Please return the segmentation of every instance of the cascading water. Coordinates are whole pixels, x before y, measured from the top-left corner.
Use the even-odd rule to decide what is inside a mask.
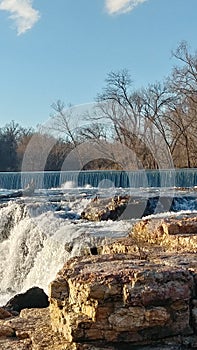
[[[5,296],[5,299],[16,293],[27,289],[33,285],[39,286],[46,289],[48,284],[52,279],[63,264],[63,263],[71,254],[65,250],[65,243],[74,241],[80,234],[72,228],[72,224],[68,223],[66,225],[65,220],[55,217],[55,213],[51,210],[47,210],[45,203],[43,211],[43,204],[38,203],[26,205],[23,203],[15,203],[11,202],[0,208],[0,228],[1,226],[0,236],[0,293],[2,297]],[[75,249],[75,255],[80,248],[79,243]]]
[[[35,193],[29,197],[16,198],[6,202],[5,197],[0,204],[0,305],[4,304],[11,297],[17,293],[24,291],[33,286],[42,287],[47,293],[49,283],[54,279],[58,271],[67,259],[80,254],[96,244],[98,240],[105,240],[126,235],[131,228],[134,221],[128,220],[97,222],[87,222],[80,219],[80,214],[94,196],[100,197],[130,194],[133,199],[140,198],[144,201],[151,196],[157,198],[161,193],[167,196],[167,211],[173,205],[175,211],[184,210],[197,210],[196,192],[194,188],[179,190],[180,194],[173,203],[175,187],[168,189],[149,186],[154,183],[171,184],[174,177],[173,173],[162,172],[163,179],[158,177],[158,172],[153,172],[148,175],[141,172],[133,172],[128,176],[127,172],[85,172],[80,174],[76,172],[54,173],[27,173],[22,182],[30,183],[33,175],[36,187]],[[194,186],[196,175],[191,171],[188,178],[183,171],[188,186]],[[5,180],[7,175],[11,186],[19,183],[17,176],[21,177],[21,173],[17,175],[13,175],[12,182],[8,174],[3,174]],[[47,186],[54,187],[61,182],[62,188],[47,189]],[[162,209],[162,202],[155,206],[158,210]],[[133,184],[133,188],[124,188],[128,183]],[[77,187],[80,180],[84,187]],[[97,187],[90,187],[91,181]],[[144,189],[138,188],[143,184]],[[118,188],[121,182],[122,188]]]
[[[98,187],[103,180],[108,180],[113,183],[114,187],[119,187],[126,188],[131,187],[135,188],[144,187],[190,187],[197,186],[197,169],[169,169],[165,170],[161,169],[159,170],[148,170],[126,171],[112,171],[108,170],[104,171],[64,171],[60,172],[56,171],[52,172],[36,172],[0,173],[0,188],[9,189],[17,189],[24,188],[33,181],[35,188],[39,189],[46,188],[46,189],[60,187],[63,183],[72,182],[77,187],[82,187],[88,185],[94,187]]]
[[[82,223],[78,220],[79,214],[88,203],[89,199],[84,198],[68,197],[73,201],[65,200],[65,197],[60,202],[58,194],[54,201],[54,193],[51,191],[51,198],[41,196],[24,199],[24,202],[20,199],[6,203],[0,205],[0,305],[3,305],[11,297],[17,293],[25,291],[33,286],[38,286],[44,289],[48,294],[48,285],[54,278],[66,260],[73,256],[79,255],[85,250],[101,238],[93,234],[100,230],[100,234],[105,240],[106,231],[106,227],[113,227],[114,232],[118,231],[122,224],[120,224],[115,227],[115,223],[103,224],[99,225],[98,231],[93,224]],[[127,227],[123,225],[122,232],[127,231]]]

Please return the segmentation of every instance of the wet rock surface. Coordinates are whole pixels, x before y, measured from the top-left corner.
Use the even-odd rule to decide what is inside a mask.
[[[145,216],[151,215],[155,213],[160,213],[168,211],[177,212],[177,211],[190,209],[191,210],[197,210],[197,201],[196,196],[184,196],[155,196],[148,198],[141,197],[123,196],[117,196],[110,198],[101,198],[97,197],[93,199],[81,214],[82,218],[87,220],[94,221],[109,220],[126,219],[141,218]]]
[[[48,297],[44,291],[44,290],[38,287],[32,287],[24,293],[18,294],[16,295],[8,301],[4,307],[5,311],[11,312],[11,314],[14,310],[15,312],[19,312],[23,309],[28,308],[41,308],[48,307],[49,304]]]
[[[84,211],[81,213],[81,217],[84,219],[95,221],[108,220],[117,220],[123,213],[127,207],[130,197],[128,196],[115,196],[115,197],[108,199],[110,198],[97,198],[99,197],[94,198]]]

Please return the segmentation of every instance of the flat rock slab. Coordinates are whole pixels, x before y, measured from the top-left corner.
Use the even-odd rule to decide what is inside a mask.
[[[0,320],[0,349],[3,350],[69,350],[76,349],[62,337],[60,337],[52,331],[50,316],[48,307],[43,309],[26,309],[22,310],[20,316],[15,317],[5,320]]]

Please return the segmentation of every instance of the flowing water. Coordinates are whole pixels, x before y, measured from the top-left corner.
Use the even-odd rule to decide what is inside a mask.
[[[1,198],[2,194],[8,194],[21,187],[9,183],[0,190],[0,305],[4,304],[8,299],[17,293],[24,291],[33,286],[38,286],[42,288],[48,293],[48,285],[55,277],[59,270],[70,257],[82,254],[98,243],[109,241],[114,238],[127,235],[135,221],[134,219],[126,220],[95,222],[88,222],[80,218],[80,214],[93,197],[110,197],[114,195],[122,195],[129,194],[133,196],[147,199],[152,196],[164,194],[173,198],[174,194],[187,198],[189,196],[193,199],[189,202],[186,200],[181,202],[181,206],[177,210],[197,211],[196,189],[195,185],[189,188],[161,187],[140,186],[128,187],[116,187],[117,180],[107,177],[97,180],[97,188],[88,183],[81,187],[72,176],[65,183],[61,179],[61,186],[50,188],[51,182],[44,187],[42,174],[42,180],[37,181],[36,188],[33,196],[9,199]],[[16,174],[8,174],[0,175],[2,181],[19,181]],[[34,174],[29,175],[28,180],[29,182]],[[161,215],[156,211],[155,215]]]
[[[87,185],[94,187],[102,187],[103,181],[107,181],[117,187],[127,188],[130,187],[134,188],[145,187],[190,187],[197,186],[197,168],[192,169],[172,169],[148,170],[126,171],[66,171],[26,172],[18,172],[12,173],[8,172],[0,173],[0,188],[7,189],[16,189],[25,188],[32,180],[37,188],[49,188],[60,187],[65,183],[73,183],[78,187],[83,187]]]

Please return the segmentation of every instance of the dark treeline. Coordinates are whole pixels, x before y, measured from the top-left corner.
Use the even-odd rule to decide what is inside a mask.
[[[19,171],[22,160],[22,150],[27,143],[32,134],[32,130],[23,128],[13,121],[11,121],[11,122],[0,129],[0,171]]]
[[[25,153],[27,150],[31,140],[35,142],[32,151],[32,155],[34,159],[36,150],[38,155],[42,150],[43,145],[45,146],[49,140],[51,142],[52,146],[45,163],[42,169],[29,169],[32,170],[60,170],[63,162],[66,156],[69,152],[71,148],[71,143],[67,140],[55,139],[50,135],[43,133],[39,131],[35,131],[31,128],[24,128],[18,124],[12,121],[0,129],[0,171],[3,172],[18,172],[16,171],[26,170],[26,164],[24,170],[23,168],[23,161]]]
[[[18,171],[23,170],[23,161],[27,146],[31,144],[31,153],[32,159],[28,160],[29,163],[25,170],[69,170],[68,161],[65,166],[65,159],[75,150],[74,157],[78,157],[81,163],[80,169],[104,168],[121,169],[126,167],[131,169],[146,168],[150,169],[174,166],[178,167],[197,167],[197,54],[190,52],[187,43],[182,42],[172,54],[177,63],[172,70],[171,75],[162,82],[148,85],[150,86],[135,90],[130,76],[127,70],[108,73],[103,91],[97,96],[95,106],[90,110],[81,116],[82,124],[76,123],[80,118],[73,117],[72,108],[68,109],[60,100],[52,105],[53,113],[51,125],[47,127],[41,127],[36,130],[23,128],[12,121],[0,129],[0,171]],[[40,163],[33,160],[35,155],[40,155]],[[88,157],[88,152],[92,154]]]

